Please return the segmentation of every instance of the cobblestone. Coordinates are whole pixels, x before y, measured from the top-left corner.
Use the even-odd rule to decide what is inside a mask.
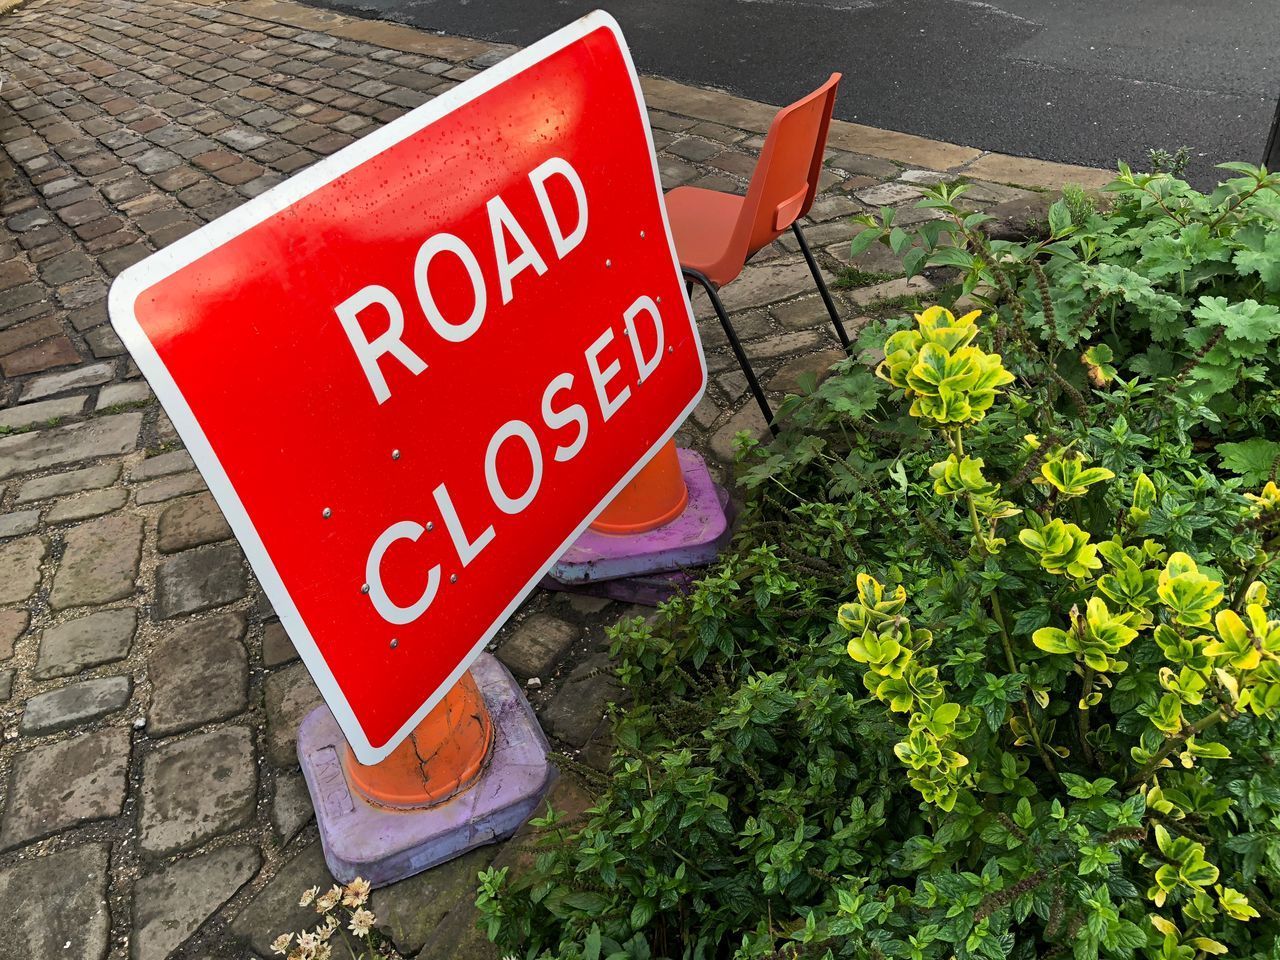
[[[518,680],[525,681],[532,677],[546,676],[567,652],[578,635],[578,630],[572,625],[547,614],[535,614],[517,627],[498,649],[497,655]]]
[[[0,412],[0,428],[18,429],[77,415],[83,410],[87,397],[82,395],[19,405]]]
[[[137,615],[133,609],[119,609],[94,613],[88,616],[47,628],[42,632],[34,675],[38,680],[73,675],[90,668],[122,659],[128,655],[136,631]]]
[[[315,817],[310,797],[303,777],[297,773],[282,773],[276,777],[271,813],[271,821],[281,842],[287,843],[308,823]]]
[[[7,377],[17,377],[78,363],[81,358],[70,338],[60,335],[32,346],[13,352],[0,360],[0,371]]]
[[[162,502],[177,497],[197,492],[205,489],[205,485],[199,473],[191,472],[160,479],[139,487],[135,494],[135,500],[140,505]]]
[[[12,603],[27,600],[35,591],[40,581],[40,564],[48,550],[47,542],[42,537],[27,537],[0,545],[0,603]]]
[[[90,822],[120,815],[122,811],[126,788],[126,770],[129,754],[129,734],[123,729],[108,729],[36,747],[18,755],[14,762],[10,795],[0,827],[0,849],[9,849]]]
[[[231,538],[231,530],[210,493],[206,493],[176,501],[164,509],[159,518],[157,538],[157,547],[161,553],[171,553]]]
[[[830,349],[794,358],[783,365],[768,383],[768,389],[773,392],[794,394],[800,393],[805,383],[819,384],[829,372],[832,365],[845,358],[844,350]]]
[[[296,745],[297,727],[305,715],[321,704],[322,700],[303,663],[296,663],[268,675],[265,685],[265,701],[267,725],[266,736],[266,754],[271,763],[279,767],[291,768],[297,766]]]
[[[45,520],[50,524],[78,521],[100,516],[118,509],[127,502],[127,491],[121,488],[110,488],[90,492],[77,497],[61,501],[49,510]]]
[[[105,517],[82,524],[67,531],[66,550],[55,576],[49,603],[54,610],[84,605],[101,604],[130,597],[134,592],[141,551],[143,528],[141,518],[125,515]]]
[[[137,381],[129,383],[113,383],[103,387],[99,394],[95,409],[101,411],[115,406],[133,404],[145,402],[152,396],[150,388],[145,382]]]
[[[597,653],[579,663],[568,676],[550,704],[541,714],[541,719],[549,733],[573,747],[583,748],[601,729],[605,722],[605,713],[608,703],[617,699],[618,689],[606,655]]]
[[[194,464],[189,454],[184,449],[145,459],[131,471],[131,478],[136,481],[147,480],[193,469]]]
[[[381,929],[390,936],[397,949],[410,956],[417,954],[448,913],[462,901],[473,901],[477,874],[489,866],[498,851],[493,847],[480,847],[440,867],[418,875],[392,887],[375,891],[372,896],[370,907],[379,920]]]
[[[6,660],[13,656],[15,643],[25,632],[30,621],[29,612],[19,609],[0,610],[0,660]]]
[[[20,728],[23,734],[38,735],[50,733],[80,724],[122,709],[128,701],[132,687],[130,678],[122,676],[89,679],[35,696],[27,701]]]
[[[140,834],[143,850],[167,856],[196,846],[246,823],[253,814],[257,779],[250,731],[242,726],[193,735],[161,745],[145,759],[141,791]]]
[[[245,596],[247,591],[247,580],[238,547],[233,544],[197,548],[173,555],[162,561],[157,571],[155,617],[162,620],[193,613],[230,603]]]
[[[0,539],[31,533],[39,527],[39,510],[27,510],[4,514],[0,514]]]
[[[247,706],[248,681],[246,652],[241,642],[247,624],[242,613],[225,613],[179,625],[170,631],[152,657],[150,674],[153,685],[151,703],[147,716],[147,732],[153,736],[164,736],[192,729],[237,715]]]
[[[281,624],[277,621],[266,624],[263,629],[262,650],[263,665],[271,669],[296,659],[298,655],[295,647]]]
[[[135,447],[141,422],[141,414],[126,413],[36,432],[0,437],[0,479],[88,459],[127,453]]]
[[[241,845],[219,849],[210,853],[178,861],[158,873],[142,878],[135,889],[133,960],[165,960],[215,911],[251,879],[261,863],[261,856],[254,847]]]
[[[850,299],[860,307],[870,306],[878,301],[895,299],[903,296],[927,294],[933,290],[933,285],[925,278],[918,276],[909,279],[901,278],[870,286],[859,288],[851,292]]]
[[[737,434],[744,431],[760,438],[768,430],[763,416],[754,403],[749,403],[740,409],[717,429],[710,442],[711,449],[715,456],[725,463],[732,463],[734,459],[734,441]]]
[[[10,909],[5,923],[0,924],[0,956],[30,960],[104,960],[109,944],[110,922],[107,900],[109,845],[105,843],[89,843],[18,863],[0,871],[0,901],[13,905],[22,904],[21,909]]]
[[[332,883],[318,839],[313,840],[279,868],[278,872],[254,897],[245,909],[236,917],[231,928],[234,935],[263,957],[271,956],[271,943],[280,932],[308,929],[315,925],[316,915],[313,908],[299,906],[300,893],[315,885],[325,890]]]
[[[762,306],[809,292],[813,289],[813,279],[803,260],[786,263],[768,263],[760,265],[749,265],[733,283],[725,287],[721,293],[721,299],[726,309],[731,312]]]

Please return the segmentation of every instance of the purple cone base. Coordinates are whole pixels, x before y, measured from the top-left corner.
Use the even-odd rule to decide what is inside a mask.
[[[544,578],[540,585],[545,589],[579,595],[597,597],[647,606],[657,606],[674,596],[689,591],[697,579],[695,573],[679,571],[672,573],[663,573],[576,584],[564,584],[549,576]]]
[[[360,875],[376,888],[396,882],[457,857],[474,848],[508,838],[535,813],[557,774],[547,758],[549,747],[532,710],[512,676],[491,654],[481,653],[470,669],[489,711],[494,729],[494,741],[485,771],[468,789],[440,805],[420,810],[395,810],[370,803],[348,785],[341,759],[346,743],[329,708],[320,706],[305,717],[298,729],[298,755],[317,818],[326,863],[336,881],[346,884]]]
[[[560,558],[542,582],[542,586],[655,605],[690,584],[693,578],[683,571],[711,563],[732,535],[726,509],[729,494],[715,483],[701,455],[681,448],[678,453],[689,496],[685,510],[675,520],[651,531],[630,535],[611,535],[588,529]]]

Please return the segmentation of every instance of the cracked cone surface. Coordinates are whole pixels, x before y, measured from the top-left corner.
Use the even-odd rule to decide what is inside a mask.
[[[372,803],[388,807],[423,808],[444,802],[466,789],[484,769],[494,739],[490,715],[471,673],[467,671],[435,708],[418,725],[405,741],[383,760],[375,765],[360,764],[349,749],[344,752],[343,765],[349,784]]]

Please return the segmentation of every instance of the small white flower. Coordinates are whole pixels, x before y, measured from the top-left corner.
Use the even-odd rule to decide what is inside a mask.
[[[348,927],[356,936],[363,937],[367,936],[370,930],[376,921],[375,916],[368,909],[361,908],[353,911]]]
[[[289,946],[293,938],[293,933],[286,933],[280,935],[272,942],[271,947],[272,952],[276,954],[283,955],[287,954]]]
[[[346,886],[342,902],[347,907],[358,907],[364,904],[368,899],[372,884],[362,878],[358,877]]]
[[[333,909],[342,897],[343,889],[339,885],[335,885],[330,889],[316,899],[315,906],[317,913],[326,913]]]
[[[314,886],[303,893],[299,901],[299,906],[304,907],[310,905],[314,900],[319,892],[319,886]]]
[[[323,923],[318,926],[315,931],[318,938],[322,941],[328,941],[337,930],[339,926],[339,921],[333,914],[325,915]]]

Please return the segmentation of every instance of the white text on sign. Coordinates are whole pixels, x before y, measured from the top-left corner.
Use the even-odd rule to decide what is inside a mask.
[[[420,246],[411,269],[421,317],[445,344],[461,344],[481,330],[490,306],[490,282],[472,246],[454,234],[443,232],[432,235]],[[634,366],[634,385],[641,386],[659,365],[665,350],[663,323],[657,303],[648,295],[639,295],[621,314],[621,334],[629,341],[630,351],[617,348],[618,331],[610,324],[585,350],[577,374],[585,373],[592,386],[599,420],[606,423],[632,396],[632,386],[622,377],[624,359]],[[428,363],[404,341],[406,313],[396,296],[385,285],[367,285],[334,308],[378,405],[393,397],[381,364],[396,362],[416,377],[428,369]],[[492,433],[486,448],[482,472],[489,498],[501,514],[517,516],[535,500],[544,476],[544,456],[538,432],[526,417],[507,420]],[[581,245],[588,227],[588,196],[578,172],[564,159],[552,157],[527,175],[557,262]],[[410,603],[400,604],[387,595],[381,570],[388,550],[399,541],[417,541],[428,529],[418,520],[402,519],[390,524],[372,543],[363,574],[374,609],[388,624],[408,624],[420,618],[433,603],[443,576],[438,562],[425,571],[422,593]],[[538,277],[549,271],[548,263],[500,194],[486,202],[494,277],[502,306],[516,297],[515,280],[530,268]],[[586,445],[592,417],[583,403],[557,403],[557,396],[574,388],[575,371],[563,371],[549,380],[536,404],[536,422],[553,435],[555,463],[571,461]],[[431,494],[461,567],[466,568],[496,537],[493,523],[464,525],[445,483],[438,484]],[[471,288],[472,307],[467,317],[445,317],[431,288],[430,268],[437,256],[453,256],[463,268]],[[509,442],[521,445],[532,469],[522,491],[509,490],[498,470],[499,454]],[[576,202],[574,211],[555,210],[546,184],[555,176],[567,183]],[[370,339],[361,316],[385,316],[386,329]],[[560,435],[573,427],[572,437]],[[645,316],[650,330],[642,330]]]

